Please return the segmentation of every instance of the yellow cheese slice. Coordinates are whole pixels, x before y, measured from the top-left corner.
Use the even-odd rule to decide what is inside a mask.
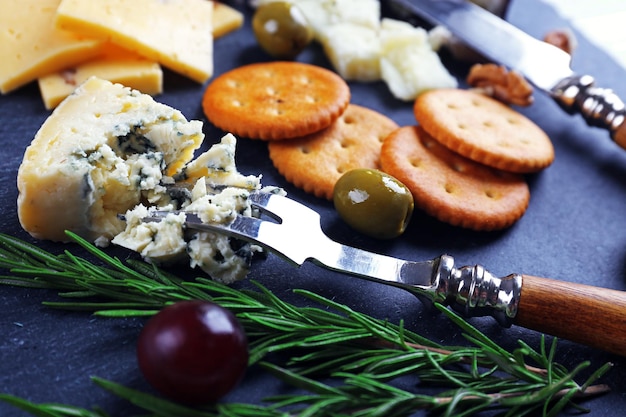
[[[74,91],[76,87],[92,76],[118,83],[150,95],[156,95],[162,93],[163,81],[163,72],[159,64],[149,60],[111,44],[107,44],[105,52],[102,56],[86,62],[80,65],[47,75],[38,79],[39,89],[46,109],[53,109],[64,99]]]
[[[45,107],[49,110],[54,108],[78,86],[90,77],[94,76],[127,86],[153,96],[159,94],[163,91],[163,72],[159,64],[110,43],[107,43],[103,55],[73,67],[64,69],[39,78],[38,84]],[[214,38],[220,37],[240,28],[244,20],[243,14],[230,6],[219,2],[214,2],[212,25]]]
[[[204,139],[201,121],[187,121],[180,111],[155,101],[151,96],[94,77],[89,79],[55,109],[41,127],[26,151],[17,175],[18,197],[18,216],[23,228],[36,238],[63,241],[68,240],[63,231],[71,230],[89,239],[107,241],[125,228],[117,215],[163,193],[163,178],[179,174]]]
[[[56,17],[56,27],[97,39],[108,40],[147,58],[153,60],[174,71],[184,75],[200,83],[207,81],[213,75],[213,42],[212,27],[213,3],[206,0],[98,0],[62,0],[57,10]]]
[[[103,42],[85,38],[76,34],[61,30],[55,27],[55,11],[61,0],[3,0],[1,4],[0,21],[0,93],[5,94],[34,80],[41,76],[87,60],[101,53]]]
[[[213,1],[214,5],[213,18],[213,34],[214,38],[217,38],[238,29],[243,25],[244,17],[242,13],[235,9],[225,4],[218,1]]]

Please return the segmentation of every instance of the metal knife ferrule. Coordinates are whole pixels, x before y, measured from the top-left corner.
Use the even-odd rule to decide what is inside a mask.
[[[573,75],[564,79],[551,89],[550,94],[563,110],[571,114],[580,113],[588,125],[608,129],[616,143],[626,149],[626,135],[620,134],[620,127],[625,126],[626,114],[626,108],[623,101],[610,89],[594,87],[594,78],[588,75]]]
[[[522,276],[518,274],[511,274],[502,278],[497,277],[480,265],[466,266],[458,268],[454,266],[455,260],[450,256],[444,255],[439,258],[437,271],[431,288],[424,288],[425,293],[420,298],[426,297],[430,302],[436,302],[449,306],[459,313],[466,317],[493,316],[499,324],[505,327],[510,327],[517,313],[522,287]]]

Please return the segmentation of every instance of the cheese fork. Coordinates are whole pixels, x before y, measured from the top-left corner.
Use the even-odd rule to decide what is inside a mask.
[[[229,224],[203,223],[196,213],[186,212],[186,228],[222,233],[232,237],[256,243],[297,266],[309,261],[328,269],[407,290],[427,304],[438,303],[449,306],[465,317],[492,316],[503,326],[517,325],[621,355],[626,356],[626,292],[618,291],[517,273],[500,278],[493,275],[480,265],[456,267],[453,257],[445,255],[426,261],[409,261],[370,252],[341,244],[327,237],[321,227],[320,214],[305,205],[278,194],[255,192],[250,194],[250,204],[266,217],[260,218],[237,215]],[[144,220],[159,221],[172,212],[156,211]]]

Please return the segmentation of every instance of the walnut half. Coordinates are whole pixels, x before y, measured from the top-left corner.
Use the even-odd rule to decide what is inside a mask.
[[[548,32],[545,36],[543,40],[548,43],[553,45],[572,55],[577,46],[577,42],[576,38],[574,34],[571,30],[567,29],[557,29]]]
[[[483,93],[505,103],[520,106],[529,106],[533,101],[533,88],[523,76],[515,71],[509,71],[503,66],[489,63],[487,64],[476,64],[472,66],[466,80],[469,85]]]

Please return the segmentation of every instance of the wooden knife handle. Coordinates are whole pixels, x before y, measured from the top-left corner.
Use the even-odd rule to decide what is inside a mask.
[[[612,133],[612,137],[615,142],[621,147],[625,149],[626,149],[626,121],[620,124]]]
[[[523,275],[518,310],[514,320],[517,325],[620,355],[626,356],[626,292],[555,280],[527,275]]]

